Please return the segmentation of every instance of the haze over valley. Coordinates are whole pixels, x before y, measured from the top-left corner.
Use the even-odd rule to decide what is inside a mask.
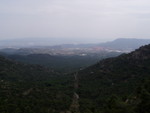
[[[150,31],[150,13],[149,0],[43,0],[1,0],[0,3],[0,113],[150,113]]]
[[[20,43],[16,42],[12,42],[16,45],[6,46],[12,43],[10,42],[6,42],[4,47],[0,49],[0,54],[10,59],[21,62],[29,64],[37,64],[56,69],[58,71],[66,71],[71,72],[76,71],[80,69],[94,64],[100,60],[110,57],[115,57],[123,53],[127,53],[132,51],[143,45],[150,43],[150,39],[127,39],[123,38],[121,39],[117,39],[113,41],[102,43],[92,44],[64,44],[51,46],[45,45],[40,45],[40,42],[47,43],[49,42],[47,41],[43,40],[38,40],[33,44],[35,45],[29,46],[28,43],[34,43],[30,40],[26,40],[26,42],[25,43],[23,39]]]

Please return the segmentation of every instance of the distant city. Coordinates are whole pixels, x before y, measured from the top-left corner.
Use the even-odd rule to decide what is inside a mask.
[[[122,39],[117,39],[113,41],[102,43],[92,44],[94,43],[88,44],[63,44],[51,46],[49,45],[48,47],[47,42],[39,40],[36,40],[33,45],[32,41],[34,40],[29,40],[23,41],[25,40],[19,40],[15,42],[15,39],[13,42],[9,41],[5,41],[1,42],[1,47],[0,52],[2,52],[10,54],[21,54],[25,55],[32,54],[41,54],[58,55],[75,55],[84,56],[94,54],[98,54],[102,52],[114,52],[123,53],[127,53],[134,50],[143,45],[149,44],[150,43],[150,39],[130,39],[120,38]],[[42,44],[46,43],[45,44],[45,45]],[[31,44],[32,43],[32,46]]]

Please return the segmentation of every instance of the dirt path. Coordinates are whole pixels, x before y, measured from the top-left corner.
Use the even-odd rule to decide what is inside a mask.
[[[79,86],[78,81],[78,73],[75,73],[74,76],[74,89],[78,89],[78,84]]]
[[[70,106],[69,110],[65,112],[60,112],[63,113],[80,113],[79,106],[80,106],[79,103],[79,96],[76,92],[74,92],[72,100],[72,104]],[[75,91],[77,90],[79,85],[78,82],[78,73],[75,73],[74,76],[74,87]]]
[[[70,109],[71,113],[80,113],[79,108],[79,101],[78,103],[79,95],[78,94],[74,92],[72,104],[71,103]]]
[[[80,104],[79,106],[79,96],[75,91],[74,93],[71,106],[70,105],[70,109],[71,113],[80,113],[79,108]],[[74,76],[74,89],[77,90],[79,85],[78,82],[78,75],[77,77],[78,73],[75,73]]]

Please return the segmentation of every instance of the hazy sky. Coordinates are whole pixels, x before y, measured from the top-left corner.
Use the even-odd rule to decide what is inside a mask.
[[[108,40],[112,40],[118,38],[150,38],[150,0],[0,0],[0,39],[20,38],[31,37],[40,37],[59,38],[63,38],[71,40],[77,40],[79,39],[88,41],[97,42]]]

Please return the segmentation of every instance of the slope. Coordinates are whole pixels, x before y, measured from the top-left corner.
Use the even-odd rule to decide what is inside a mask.
[[[57,55],[41,54],[34,54],[24,55],[12,54],[14,55],[2,54],[2,55],[10,59],[21,62],[28,64],[36,64],[44,66],[55,69],[55,70],[63,72],[71,72],[76,71],[82,67],[87,67],[94,64],[98,61],[102,59],[110,57],[114,57],[119,55],[122,53],[112,52],[101,52],[98,54],[92,54],[83,56],[77,55],[65,55],[67,56]]]
[[[55,71],[41,66],[35,65],[28,65],[9,60],[3,57],[0,57],[0,112],[3,113],[59,113],[68,109],[69,109],[70,105],[72,101],[73,90],[72,81],[71,82],[72,78],[71,76],[66,76]]]
[[[113,41],[108,42],[99,44],[99,46],[108,48],[120,50],[127,51],[132,51],[140,47],[141,46],[145,45],[150,43],[150,39],[143,39],[129,38],[119,38]]]
[[[114,58],[110,58],[103,60],[96,64],[84,70],[81,70],[78,75],[79,81],[79,88],[78,93],[80,97],[80,109],[82,113],[93,112],[91,113],[104,112],[105,110],[106,104],[108,99],[113,95],[115,95],[121,99],[124,103],[125,105],[125,101],[127,101],[130,96],[134,97],[137,87],[139,87],[143,80],[144,81],[150,78],[150,45],[148,45],[140,48],[135,51],[128,54],[124,54],[118,57]],[[123,110],[125,113],[129,113],[127,111]],[[120,112],[114,112],[115,113],[122,113]],[[110,113],[114,113],[113,112],[112,110]],[[106,112],[109,113],[108,111]]]

